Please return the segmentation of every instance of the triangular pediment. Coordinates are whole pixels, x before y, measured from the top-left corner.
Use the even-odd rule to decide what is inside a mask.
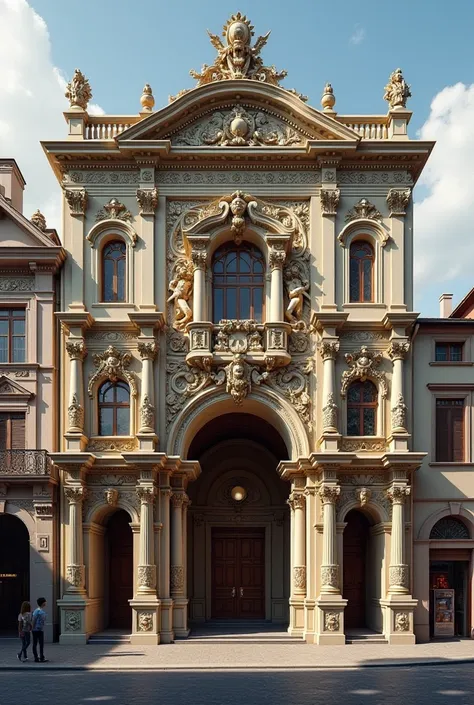
[[[57,244],[43,231],[18,211],[0,194],[0,247],[34,247],[57,248]]]
[[[189,91],[164,108],[125,130],[117,138],[117,142],[138,141],[169,140],[172,147],[247,146],[267,146],[272,147],[303,146],[309,141],[344,141],[357,142],[359,138],[354,131],[338,122],[332,117],[310,107],[296,96],[278,87],[251,81],[236,80],[212,83]]]
[[[1,375],[0,378],[0,398],[9,397],[9,398],[14,397],[25,400],[30,399],[33,395],[33,393],[5,375]]]

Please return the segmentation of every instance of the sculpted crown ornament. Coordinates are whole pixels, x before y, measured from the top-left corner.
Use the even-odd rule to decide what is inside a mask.
[[[42,231],[45,232],[47,227],[47,225],[45,217],[38,208],[33,214],[30,219],[32,223]]]
[[[94,364],[97,369],[96,372],[91,375],[88,386],[89,397],[93,397],[95,383],[100,380],[107,379],[114,383],[122,376],[129,384],[132,395],[136,397],[137,391],[136,382],[134,376],[128,369],[132,359],[131,353],[125,352],[121,352],[113,346],[108,346],[104,352],[100,354],[95,354],[93,357]]]
[[[346,222],[350,222],[357,219],[367,219],[371,220],[382,221],[382,215],[374,205],[366,198],[362,198],[347,214],[345,218]]]
[[[369,379],[373,379],[377,380],[382,391],[383,398],[386,398],[388,391],[387,384],[384,373],[377,370],[382,358],[382,354],[369,351],[366,346],[362,346],[360,351],[345,354],[346,363],[350,366],[350,370],[344,371],[342,375],[341,396],[345,397],[349,386],[353,381],[360,380],[363,382]]]
[[[254,28],[246,16],[239,12],[230,17],[224,26],[222,35],[225,39],[225,45],[217,35],[208,32],[211,42],[219,54],[211,66],[204,64],[200,72],[191,70],[190,75],[198,81],[198,87],[217,81],[235,79],[245,79],[257,81],[277,86],[287,74],[286,70],[278,71],[274,66],[268,67],[264,65],[259,53],[267,43],[270,32],[258,38],[252,47],[252,39],[254,32]],[[306,96],[297,95],[303,100],[307,100]]]
[[[401,110],[405,108],[407,100],[411,95],[410,87],[406,82],[403,76],[401,68],[397,68],[390,76],[388,84],[385,87],[384,99],[388,102],[391,110]]]
[[[92,93],[88,79],[83,74],[79,69],[75,69],[72,80],[67,85],[65,95],[70,103],[70,107],[73,108],[86,110],[88,104],[92,97]]]
[[[130,222],[132,219],[132,215],[125,205],[116,198],[113,198],[99,210],[96,216],[96,222],[109,219],[113,219]]]

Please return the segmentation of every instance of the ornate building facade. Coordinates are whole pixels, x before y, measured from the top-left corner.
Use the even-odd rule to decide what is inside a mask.
[[[59,473],[61,642],[78,644],[107,627],[130,629],[134,643],[166,643],[189,634],[189,624],[214,619],[260,619],[289,624],[289,633],[319,644],[343,644],[347,629],[366,627],[383,634],[390,643],[414,643],[412,477],[424,458],[411,435],[412,367],[410,336],[417,314],[413,312],[413,237],[411,192],[434,145],[407,138],[409,88],[397,69],[384,90],[389,112],[374,116],[338,115],[332,86],[326,85],[320,110],[308,106],[304,96],[280,85],[286,73],[264,65],[260,53],[269,35],[255,40],[248,18],[235,14],[224,26],[223,39],[210,35],[218,54],[213,65],[192,73],[198,85],[171,98],[169,104],[156,112],[151,87],[145,86],[138,116],[93,116],[86,112],[92,89],[79,70],[68,87],[67,139],[42,144],[64,193],[64,246],[68,254],[61,285],[60,400],[60,451],[53,455]]]
[[[45,638],[51,641],[56,631],[56,578],[58,571],[58,534],[56,518],[58,474],[48,452],[56,447],[57,372],[57,361],[54,340],[58,277],[65,255],[56,231],[48,228],[44,216],[38,211],[28,220],[23,214],[23,193],[25,181],[14,159],[0,159],[0,537],[0,618],[2,632],[17,632],[17,616],[22,601],[44,596],[48,603],[48,617],[45,627]]]

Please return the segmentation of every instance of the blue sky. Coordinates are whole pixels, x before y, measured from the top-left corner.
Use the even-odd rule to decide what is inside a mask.
[[[332,2],[297,0],[287,3],[258,0],[254,2],[176,0],[170,3],[157,0],[83,0],[74,3],[49,0],[0,0],[0,65],[15,67],[0,83],[0,154],[17,157],[29,184],[32,202],[41,204],[53,225],[59,220],[57,193],[37,144],[40,139],[58,138],[66,134],[61,111],[66,108],[61,77],[69,79],[77,66],[89,77],[95,102],[107,113],[137,114],[143,83],[151,83],[158,108],[167,104],[168,95],[195,84],[188,72],[214,60],[215,52],[208,39],[206,28],[219,35],[226,19],[237,10],[247,14],[255,26],[255,36],[273,31],[263,54],[265,64],[289,70],[284,84],[308,95],[310,104],[318,108],[325,81],[332,82],[337,100],[336,109],[343,114],[386,113],[383,90],[390,73],[400,65],[414,95],[408,104],[414,113],[410,127],[412,138],[422,129],[423,137],[439,141],[423,183],[417,189],[415,200],[420,204],[416,220],[416,308],[424,315],[437,315],[439,293],[451,290],[458,301],[474,283],[471,272],[474,250],[470,214],[474,212],[474,171],[469,164],[474,157],[474,1],[452,0],[448,3],[429,0],[387,2],[366,0]]]

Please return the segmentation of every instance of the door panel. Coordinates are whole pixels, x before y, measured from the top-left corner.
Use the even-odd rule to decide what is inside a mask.
[[[131,609],[128,601],[133,597],[133,537],[130,525],[130,517],[125,511],[120,510],[111,516],[107,529],[109,545],[109,628],[131,630]]]
[[[264,545],[264,529],[235,530],[231,529],[214,529],[212,535],[212,617],[218,619],[265,619],[265,589],[264,580],[265,568]]]
[[[354,510],[348,514],[346,519],[347,525],[344,531],[343,556],[343,597],[348,600],[344,616],[344,623],[347,628],[358,628],[366,626],[366,557],[369,523],[361,512]]]

